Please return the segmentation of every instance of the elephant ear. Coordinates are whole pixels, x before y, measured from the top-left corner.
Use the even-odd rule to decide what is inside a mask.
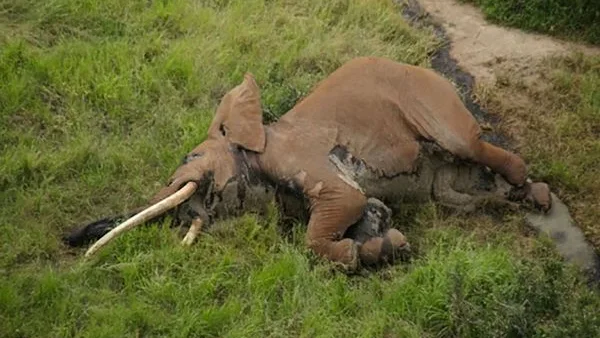
[[[230,142],[241,146],[246,149],[260,153],[264,151],[266,140],[264,128],[262,121],[262,110],[260,100],[260,92],[257,84],[252,74],[246,73],[244,77],[244,81],[225,95],[217,109],[214,119],[208,131],[209,136],[216,137],[224,137]]]

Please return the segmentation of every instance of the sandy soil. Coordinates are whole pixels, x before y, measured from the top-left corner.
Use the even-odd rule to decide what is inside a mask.
[[[600,48],[585,46],[559,40],[548,36],[523,32],[521,30],[502,27],[486,22],[482,13],[472,5],[466,4],[461,4],[454,0],[418,0],[421,8],[431,16],[445,31],[451,42],[450,53],[453,58],[457,60],[459,66],[474,76],[479,85],[496,81],[496,71],[509,69],[522,70],[524,75],[528,73],[526,70],[543,59],[552,56],[565,55],[574,51],[586,54],[600,54]]]

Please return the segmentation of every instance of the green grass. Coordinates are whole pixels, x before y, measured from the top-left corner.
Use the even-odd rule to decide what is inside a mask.
[[[514,72],[499,75],[501,80],[496,87],[485,89],[481,94],[482,100],[491,110],[502,114],[521,144],[520,151],[529,161],[531,170],[536,177],[550,183],[553,188],[568,204],[579,226],[583,228],[588,238],[596,248],[600,248],[600,228],[597,221],[600,217],[600,182],[598,178],[600,174],[600,130],[600,56],[589,56],[575,55],[570,57],[546,60],[540,65],[531,65],[529,77],[538,80],[525,82]]]
[[[447,214],[431,205],[409,210],[397,219],[397,225],[408,234],[417,252],[413,262],[354,277],[338,273],[328,263],[314,257],[303,245],[304,228],[298,225],[292,234],[281,234],[276,209],[264,220],[248,215],[220,225],[191,248],[180,248],[176,234],[165,227],[151,226],[126,234],[91,261],[81,260],[82,251],[66,249],[59,238],[67,229],[100,216],[121,212],[143,203],[165,180],[189,148],[202,141],[216,105],[223,94],[240,81],[244,72],[253,71],[261,87],[265,114],[270,121],[286,111],[319,80],[347,60],[358,55],[379,55],[418,65],[428,65],[427,55],[437,46],[430,33],[409,28],[390,1],[247,0],[190,2],[186,1],[0,0],[0,253],[0,337],[72,336],[325,337],[471,337],[488,336],[591,337],[600,335],[599,297],[581,283],[581,277],[558,259],[547,243],[530,238],[519,215],[504,215],[500,223],[483,216],[466,218]]]
[[[11,226],[1,236],[6,246],[0,267],[40,259],[56,259],[60,252],[56,237],[62,230],[103,214],[123,211],[146,200],[166,179],[189,149],[202,141],[215,108],[224,93],[240,82],[246,70],[254,73],[260,85],[267,118],[272,119],[288,110],[313,85],[348,59],[358,55],[375,54],[424,65],[434,42],[428,35],[411,30],[397,14],[397,9],[385,0],[370,4],[359,1],[337,1],[321,4],[311,1],[288,2],[282,1],[209,1],[203,7],[199,2],[177,1],[135,1],[57,0],[44,2],[4,0],[0,2],[2,47],[0,51],[0,198],[0,223]]]
[[[326,263],[316,259],[302,247],[303,237],[300,230],[285,240],[278,232],[275,213],[264,221],[248,215],[225,225],[217,232],[202,237],[200,242],[190,249],[179,247],[177,238],[166,228],[152,227],[129,234],[103,252],[91,263],[76,263],[60,268],[49,265],[24,268],[12,272],[9,279],[0,282],[1,308],[4,336],[80,336],[101,337],[130,336],[275,337],[299,336],[308,337],[441,337],[522,336],[589,337],[597,335],[600,318],[597,314],[600,299],[581,284],[575,274],[560,263],[545,243],[534,243],[528,258],[516,258],[506,243],[516,240],[517,234],[487,233],[486,245],[458,224],[449,227],[430,205],[417,214],[416,223],[436,224],[420,231],[417,243],[420,251],[425,253],[411,264],[397,266],[364,276],[348,276],[336,272]]]
[[[545,33],[564,38],[596,44],[600,44],[600,2],[593,0],[458,0],[464,2],[470,2],[480,7],[487,18],[494,22],[528,30]]]

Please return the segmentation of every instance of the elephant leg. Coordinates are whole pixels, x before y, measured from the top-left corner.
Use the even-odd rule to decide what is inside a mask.
[[[522,158],[510,152],[479,139],[475,145],[475,151],[473,160],[490,168],[495,172],[501,175],[513,186],[521,187],[525,185],[526,181],[527,171],[525,163]]]
[[[450,164],[442,167],[437,170],[433,183],[433,187],[432,191],[434,199],[441,204],[453,208],[468,212],[475,211],[477,199],[474,196],[454,190],[453,185],[458,175],[458,168],[455,166]]]
[[[404,235],[396,229],[390,228],[381,237],[372,237],[360,246],[359,255],[362,264],[369,266],[384,263],[392,263],[398,259],[406,256],[410,251],[410,246]]]
[[[532,202],[538,208],[546,212],[551,208],[551,197],[550,190],[547,184],[543,183],[533,183],[527,179],[527,171],[525,163],[519,156],[482,140],[478,140],[474,160],[489,167],[494,171],[503,176],[510,184],[514,186],[513,192],[511,192],[512,200],[523,200]]]
[[[366,198],[363,194],[341,182],[328,187],[324,185],[321,190],[311,198],[311,213],[306,236],[307,245],[318,255],[340,264],[345,270],[352,271],[358,269],[358,245],[352,238],[343,238],[344,234],[349,227],[360,219],[366,205]]]
[[[486,204],[500,205],[510,208],[517,209],[519,205],[511,200],[510,193],[515,188],[503,179],[501,175],[497,174],[490,178],[495,182],[490,182],[493,188],[490,189],[473,187],[473,183],[482,179],[476,171],[464,171],[465,167],[460,168],[451,164],[449,164],[438,169],[433,182],[432,196],[440,204],[460,211],[469,213]],[[456,186],[463,187],[467,192],[462,192],[456,189]]]
[[[527,171],[525,163],[522,158],[513,153],[484,141],[478,138],[472,142],[470,147],[458,149],[455,154],[462,158],[469,159],[486,166],[490,168],[495,172],[499,174],[513,187],[509,197],[510,201],[523,201],[530,202],[539,209],[546,212],[551,208],[551,197],[549,187],[543,183],[533,183],[527,179]]]

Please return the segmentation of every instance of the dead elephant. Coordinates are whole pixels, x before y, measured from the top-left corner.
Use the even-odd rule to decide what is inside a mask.
[[[192,225],[185,242],[191,242],[201,223],[212,223],[216,218],[238,214],[262,203],[274,196],[288,209],[297,202],[294,210],[308,213],[307,245],[316,253],[349,269],[354,269],[360,264],[375,264],[382,261],[391,261],[398,252],[406,248],[407,241],[398,230],[386,227],[387,208],[380,201],[395,209],[400,207],[404,198],[423,200],[432,198],[447,205],[468,209],[489,198],[507,201],[531,202],[544,211],[551,208],[551,197],[547,184],[528,181],[525,162],[514,154],[481,140],[479,125],[462,103],[451,83],[431,70],[374,57],[361,57],[349,61],[320,83],[312,93],[274,123],[263,126],[259,89],[252,75],[247,74],[242,83],[225,95],[217,109],[206,140],[190,152],[171,177],[169,184],[156,194],[149,203],[150,209],[142,208],[132,211],[130,216],[141,210],[146,210],[115,229],[117,217],[94,222],[72,233],[67,239],[70,244],[77,245],[102,237],[86,254],[91,254],[121,231],[159,216],[178,205],[175,212],[178,218]]]

